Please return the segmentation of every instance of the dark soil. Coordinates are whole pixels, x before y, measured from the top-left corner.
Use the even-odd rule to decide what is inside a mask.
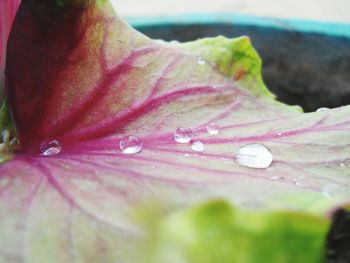
[[[335,215],[333,221],[333,225],[327,239],[327,263],[350,263],[350,213],[343,210],[339,210]]]

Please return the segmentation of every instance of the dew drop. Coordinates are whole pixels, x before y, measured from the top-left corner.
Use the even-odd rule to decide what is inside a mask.
[[[250,144],[240,148],[236,157],[237,162],[242,166],[250,168],[260,169],[264,169],[269,168],[273,160],[273,156],[270,150],[265,146],[261,144]]]
[[[123,137],[120,141],[119,146],[122,153],[127,154],[136,154],[142,151],[142,143],[140,139],[137,136],[130,135]]]
[[[219,126],[216,124],[214,123],[209,124],[206,128],[207,132],[211,135],[218,135],[219,133]]]
[[[14,150],[19,150],[20,148],[20,142],[18,138],[16,137],[15,137],[11,140],[10,145],[11,149]]]
[[[177,128],[174,134],[174,139],[177,143],[181,143],[184,144],[188,143],[192,140],[193,136],[193,134],[190,128],[186,127],[180,127],[178,128]]]
[[[201,57],[198,61],[198,64],[201,65],[205,65],[206,63],[206,61],[202,58]]]
[[[198,152],[204,152],[205,148],[204,144],[199,140],[196,140],[192,142],[191,147],[193,151]]]
[[[276,180],[283,179],[279,176],[270,176],[269,179],[272,180]]]
[[[280,132],[278,132],[277,135],[279,137],[281,137],[283,134]]]
[[[344,168],[345,167],[346,167],[345,163],[340,163],[340,167]]]
[[[50,140],[46,140],[40,144],[40,152],[42,156],[55,156],[59,154],[61,152],[62,148],[59,141],[55,139],[48,139]]]
[[[330,109],[326,107],[322,107],[318,109],[317,108],[316,112],[328,112]]]

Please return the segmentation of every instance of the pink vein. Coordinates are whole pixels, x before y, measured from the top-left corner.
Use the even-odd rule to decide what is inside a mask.
[[[64,133],[82,118],[88,109],[90,109],[92,105],[95,105],[98,100],[103,98],[107,92],[112,86],[115,81],[117,81],[121,74],[126,74],[131,68],[132,62],[141,56],[147,54],[157,49],[153,46],[148,46],[140,49],[135,50],[113,68],[104,74],[99,80],[93,90],[83,102],[79,105],[69,110],[69,115],[60,120],[59,123],[52,127],[56,134],[60,134]]]
[[[122,232],[128,232],[127,230],[120,227],[105,220],[95,216],[93,214],[86,210],[78,204],[70,194],[66,192],[66,191],[55,178],[47,167],[41,163],[38,166],[41,171],[46,177],[48,181],[51,185],[63,198],[65,200],[73,207],[93,220],[102,224],[103,226],[108,227],[116,228]]]
[[[176,90],[151,99],[152,100],[147,100],[134,108],[129,109],[108,119],[101,122],[96,125],[83,129],[81,129],[76,133],[67,134],[61,139],[67,142],[75,141],[73,142],[89,139],[96,137],[100,137],[111,133],[121,129],[126,125],[131,122],[140,117],[148,113],[152,110],[156,109],[164,104],[185,96],[194,96],[198,94],[210,94],[218,92],[207,86],[202,87],[195,87],[186,89]]]

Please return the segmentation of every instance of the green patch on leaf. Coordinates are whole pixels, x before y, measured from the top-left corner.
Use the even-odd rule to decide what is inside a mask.
[[[184,47],[192,52],[201,54],[204,59],[214,63],[223,74],[237,82],[244,87],[250,90],[254,95],[264,97],[274,98],[274,96],[266,87],[262,78],[262,62],[260,57],[254,48],[253,48],[249,37],[242,37],[234,39],[228,39],[222,36],[214,38],[208,38],[186,43]]]
[[[269,263],[273,262],[284,263],[318,263],[323,262],[325,253],[325,241],[330,221],[303,213],[282,211],[277,212],[249,211],[234,208],[225,201],[213,201],[206,204],[181,212],[164,217],[158,224],[157,231],[152,231],[155,237],[147,248],[148,262],[157,263],[167,262],[172,263],[178,262],[185,263],[199,262],[204,263],[228,262],[233,263]]]

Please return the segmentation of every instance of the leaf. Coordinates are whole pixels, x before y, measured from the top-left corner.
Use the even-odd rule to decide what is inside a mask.
[[[300,242],[307,235],[310,222],[315,222],[312,242],[319,244],[331,222],[331,212],[349,202],[350,106],[323,112],[304,114],[294,108],[274,101],[261,80],[261,61],[245,37],[230,41],[222,37],[183,44],[170,44],[152,40],[134,30],[117,17],[107,1],[45,1],[27,0],[21,3],[9,40],[6,70],[7,95],[22,147],[13,159],[0,167],[0,262],[133,262],[132,257],[139,241],[143,239],[142,231],[131,221],[128,211],[146,200],[162,200],[170,213],[213,198],[223,198],[243,214],[248,209],[257,214],[257,224],[264,224],[277,213],[293,214],[300,226],[293,235]],[[269,169],[258,170],[240,166],[235,159],[240,148],[251,143],[265,144],[275,156]],[[194,152],[189,144],[176,143],[173,136],[176,129],[182,126],[192,128],[194,138],[204,143],[205,152]],[[129,134],[136,135],[141,139],[143,146],[142,152],[134,155],[123,154],[119,148],[120,139]],[[39,155],[40,144],[50,138],[58,140],[62,146],[62,152],[58,156],[46,157]],[[219,126],[219,135],[210,135],[206,129],[211,122]],[[255,243],[256,233],[247,234],[247,244]],[[316,245],[312,255],[323,255],[323,248]],[[239,219],[240,226],[249,228],[250,222]],[[303,259],[303,250],[292,251]],[[286,258],[290,251],[281,252]],[[272,228],[278,233],[282,228]],[[274,254],[272,245],[268,250]]]
[[[158,222],[158,227],[152,234],[152,238],[146,246],[148,256],[150,261],[143,259],[143,262],[203,262],[217,262],[219,258],[221,262],[304,262],[324,262],[324,256],[321,252],[324,247],[324,238],[330,225],[326,220],[298,212],[285,211],[265,213],[261,211],[256,212],[233,209],[228,203],[218,200],[193,208],[188,211],[175,213]],[[255,240],[255,242],[247,242],[247,240]]]
[[[0,7],[0,102],[1,102],[3,98],[4,82],[4,71],[6,58],[5,53],[6,55],[6,46],[8,35],[10,31],[11,26],[13,22],[14,17],[18,7],[20,0],[2,0]]]

